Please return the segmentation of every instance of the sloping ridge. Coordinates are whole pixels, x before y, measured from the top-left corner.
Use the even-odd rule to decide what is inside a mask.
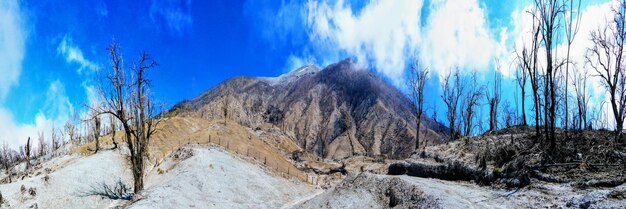
[[[349,58],[338,63],[332,64],[321,70],[317,67],[308,65],[276,78],[237,76],[223,82],[192,99],[184,101],[174,106],[169,112],[176,114],[212,119],[224,118],[224,109],[227,109],[227,117],[242,124],[253,128],[269,123],[281,129],[306,151],[328,158],[339,159],[355,155],[385,155],[389,157],[408,157],[415,149],[415,123],[414,106],[401,92],[367,69],[359,69]],[[424,116],[420,136],[425,136],[422,140],[429,144],[440,143],[444,137],[447,127]]]

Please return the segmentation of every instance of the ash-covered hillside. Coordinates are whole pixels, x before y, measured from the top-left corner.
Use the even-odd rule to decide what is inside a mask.
[[[257,77],[239,76],[231,78],[208,90],[192,99],[178,103],[169,112],[173,114],[214,119],[226,117],[253,128],[269,123],[282,131],[296,141],[299,146],[305,150],[327,158],[340,159],[355,155],[386,155],[390,157],[408,157],[415,149],[415,121],[414,106],[403,93],[383,80],[371,71],[358,68],[349,58],[338,63],[332,64],[322,69],[316,66],[308,65],[277,77]],[[427,144],[439,143],[445,139],[446,127],[423,116],[421,132]]]

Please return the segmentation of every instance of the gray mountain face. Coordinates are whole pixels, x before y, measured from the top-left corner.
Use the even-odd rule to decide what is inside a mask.
[[[227,80],[192,99],[181,102],[172,108],[178,115],[202,117],[212,119],[223,118],[225,109],[228,118],[253,128],[269,122],[295,140],[298,145],[305,150],[325,158],[340,159],[355,155],[366,155],[370,156],[383,155],[393,158],[408,157],[415,149],[415,123],[414,105],[398,90],[368,70],[360,69],[348,59],[321,69],[315,66],[306,66],[278,77],[270,78],[239,76]],[[422,144],[436,144],[442,141],[447,128],[441,124],[423,116],[420,138]]]

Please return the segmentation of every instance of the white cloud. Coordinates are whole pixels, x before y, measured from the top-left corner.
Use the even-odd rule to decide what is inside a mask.
[[[192,0],[152,0],[150,8],[150,17],[153,21],[157,22],[159,19],[163,21],[167,28],[172,32],[179,35],[183,33],[187,29],[191,27],[193,20],[191,14],[191,8]]]
[[[301,67],[305,65],[311,64],[315,64],[316,62],[315,58],[311,56],[299,57],[301,56],[296,56],[292,54],[287,58],[287,62],[285,68],[284,70],[283,68],[283,72],[288,72]]]
[[[35,141],[39,132],[43,132],[46,138],[49,139],[52,127],[54,126],[57,130],[61,128],[69,117],[69,113],[73,111],[73,107],[66,94],[64,85],[57,80],[50,83],[46,93],[46,102],[43,108],[36,114],[34,123],[29,123],[23,124],[17,123],[10,111],[4,108],[0,107],[0,133],[4,133],[0,137],[0,141],[8,143],[10,147],[15,148],[25,144],[28,137]]]
[[[21,73],[23,60],[25,51],[25,45],[27,33],[24,27],[24,17],[22,14],[18,0],[4,0],[0,2],[0,74],[3,74],[0,77],[0,102],[2,102],[6,97],[11,87],[18,84],[19,77]]]
[[[66,35],[62,39],[57,48],[57,53],[65,58],[66,62],[79,64],[80,66],[77,71],[80,75],[84,69],[88,69],[92,71],[98,71],[98,66],[85,58],[82,51],[75,45],[70,37]]]
[[[406,64],[414,54],[420,40],[420,13],[422,6],[422,1],[370,1],[360,12],[355,13],[349,5],[340,0],[332,4],[325,2],[308,1],[307,6],[307,16],[306,23],[309,29],[309,39],[320,47],[322,52],[331,49],[337,49],[356,57],[359,64],[373,66],[380,72],[397,83],[402,79]]]
[[[476,0],[457,1],[447,0],[438,0],[431,2],[430,13],[424,28],[424,37],[421,51],[421,55],[425,63],[436,71],[443,72],[447,72],[450,68],[458,66],[462,68],[473,70],[481,70],[488,69],[489,65],[492,61],[498,49],[498,43],[491,34],[488,28],[485,13]]]
[[[476,0],[463,1],[437,0],[431,2],[429,8],[423,8],[422,0],[414,1],[370,1],[359,11],[354,11],[350,4],[340,0],[333,3],[309,1],[306,6],[306,23],[311,41],[316,47],[316,53],[323,53],[322,62],[328,57],[334,58],[338,56],[332,50],[338,50],[350,56],[356,57],[359,64],[373,67],[379,72],[389,78],[397,85],[402,84],[403,76],[408,65],[418,54],[423,63],[437,73],[441,74],[456,66],[471,70],[484,70],[489,68],[494,58],[506,53],[507,29],[503,27],[500,37],[494,37],[489,29],[485,12]],[[421,19],[423,9],[428,9],[429,13],[425,22]],[[500,38],[500,42],[495,39]]]

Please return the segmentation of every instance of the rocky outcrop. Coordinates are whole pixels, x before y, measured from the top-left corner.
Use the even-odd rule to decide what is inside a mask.
[[[349,176],[336,186],[313,198],[291,208],[323,208],[327,209],[340,208],[445,208],[439,201],[440,197],[429,194],[420,186],[396,177],[392,177],[364,172],[357,175]]]
[[[414,107],[408,99],[398,90],[370,71],[358,68],[350,59],[330,65],[323,69],[309,65],[280,76],[271,78],[239,76],[227,80],[192,99],[184,101],[174,106],[170,112],[181,115],[188,115],[213,119],[227,117],[240,123],[254,128],[268,122],[281,129],[303,149],[327,158],[340,159],[355,155],[385,155],[389,157],[407,157],[413,152],[415,145],[415,123]],[[434,144],[442,141],[446,127],[423,116],[421,132],[428,144]]]

